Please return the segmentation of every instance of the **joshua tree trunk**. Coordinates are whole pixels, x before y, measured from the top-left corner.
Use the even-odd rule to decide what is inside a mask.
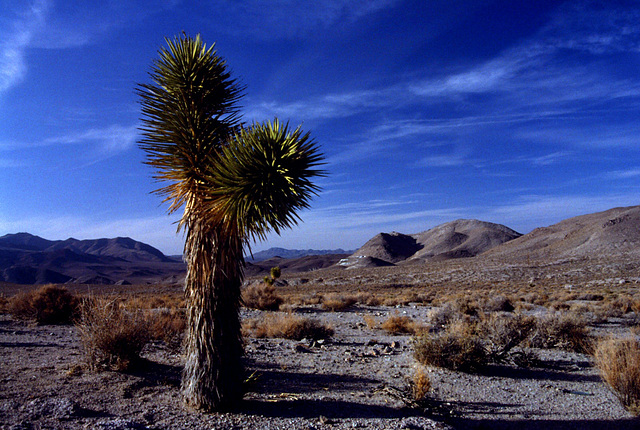
[[[244,378],[242,359],[243,349],[239,311],[243,264],[242,243],[236,234],[231,237],[218,226],[212,230],[205,224],[196,220],[188,228],[185,249],[188,271],[185,283],[187,312],[187,331],[185,341],[186,361],[182,379],[182,390],[186,403],[194,408],[209,411],[227,409],[233,406],[237,406],[243,395],[242,383]]]

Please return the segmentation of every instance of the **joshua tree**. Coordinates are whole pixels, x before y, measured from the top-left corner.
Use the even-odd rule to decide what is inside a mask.
[[[324,173],[316,169],[322,159],[313,140],[299,128],[292,129],[277,120],[245,126],[240,123],[237,104],[244,90],[229,74],[225,61],[218,56],[213,46],[207,48],[198,35],[194,38],[185,35],[167,41],[168,47],[159,50],[159,59],[154,62],[150,74],[151,84],[140,84],[137,89],[142,105],[142,135],[140,146],[147,154],[147,163],[156,169],[155,179],[170,183],[155,191],[170,202],[169,213],[185,208],[177,227],[186,233],[184,256],[188,268],[185,283],[188,324],[185,343],[186,362],[182,378],[182,390],[187,404],[195,408],[211,411],[233,407],[242,397],[243,366],[241,359],[243,348],[239,319],[240,289],[243,280],[244,250],[252,241],[263,240],[270,231],[278,233],[298,222],[297,210],[308,207],[310,199],[319,190],[310,180]]]

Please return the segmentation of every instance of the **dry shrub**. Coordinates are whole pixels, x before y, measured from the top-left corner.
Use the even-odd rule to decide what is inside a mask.
[[[558,348],[581,353],[587,353],[591,351],[592,347],[592,340],[584,320],[573,314],[569,314],[553,313],[538,319],[532,334],[529,340],[529,344],[534,347],[545,348]]]
[[[312,340],[326,339],[332,336],[334,332],[332,328],[315,319],[302,317],[291,314],[273,313],[271,314],[266,314],[261,318],[257,318],[246,321],[243,327],[244,333],[249,333],[258,338],[281,338],[298,340],[305,339],[314,339]]]
[[[463,321],[460,321],[450,325],[443,331],[436,333],[426,333],[414,339],[414,355],[417,361],[424,365],[440,367],[468,372],[480,370],[487,362],[487,357],[480,338],[476,333],[473,325]]]
[[[283,301],[282,297],[277,293],[274,286],[266,283],[257,284],[251,285],[244,289],[242,295],[242,299],[245,306],[251,308],[261,310],[272,310],[270,311],[278,310]]]
[[[603,379],[612,389],[623,405],[627,409],[635,415],[640,415],[640,345],[637,339],[633,336],[629,336],[624,338],[615,338],[611,337],[601,340],[595,348],[594,354],[595,362],[601,373]]]
[[[79,300],[65,288],[52,285],[46,285],[32,292],[18,294],[10,299],[8,307],[10,312],[15,318],[22,319],[33,319],[39,324],[69,324],[73,322],[78,315],[79,309]]]
[[[370,315],[363,315],[363,319],[365,323],[369,329],[373,329],[377,328],[378,324],[377,320],[372,316]]]
[[[413,400],[417,402],[421,402],[425,400],[432,387],[431,381],[429,377],[422,366],[417,366],[414,373],[413,377],[409,384],[411,391]]]
[[[511,312],[515,310],[515,307],[512,302],[509,298],[503,295],[496,295],[489,298],[485,304],[484,303],[483,310],[486,312]]]
[[[460,321],[468,321],[469,317],[464,315],[454,308],[449,302],[438,308],[430,310],[428,319],[430,324],[436,332],[437,331],[442,330],[453,323]]]
[[[338,294],[327,294],[323,299],[322,304],[323,308],[332,311],[341,311],[346,310],[355,305],[357,301],[355,297],[351,296],[346,296]]]
[[[484,341],[484,346],[489,360],[498,363],[508,361],[512,350],[524,342],[535,327],[535,318],[521,315],[515,315],[504,313],[501,314],[495,313],[482,319],[478,327],[478,332],[480,336]]]
[[[380,327],[384,330],[391,334],[414,334],[417,328],[416,324],[411,318],[407,316],[393,315],[383,322]]]
[[[141,311],[128,311],[112,301],[105,301],[93,299],[85,299],[82,304],[81,318],[77,323],[88,366],[94,370],[108,369],[121,371],[130,369],[140,362],[140,353],[149,340],[149,327],[146,319]]]
[[[4,294],[0,294],[0,313],[4,313],[7,312],[8,302],[8,301]]]
[[[163,341],[171,351],[176,352],[180,351],[186,328],[186,319],[185,312],[180,310],[167,310],[163,309],[159,311],[149,313],[147,317],[148,321],[150,338]]]
[[[23,292],[15,295],[8,300],[7,309],[9,314],[13,316],[15,319],[26,320],[35,320],[35,309],[32,305],[32,300],[35,292]]]
[[[357,303],[359,303],[368,306],[379,306],[382,302],[382,300],[376,295],[371,293],[365,292],[359,292],[356,296]]]
[[[145,295],[126,299],[124,303],[125,307],[129,309],[178,309],[185,308],[184,296],[181,294],[165,294],[161,295]]]
[[[477,302],[477,301],[470,297],[466,296],[460,296],[449,302],[455,311],[461,314],[466,315],[473,317],[479,315],[480,311],[480,307]]]

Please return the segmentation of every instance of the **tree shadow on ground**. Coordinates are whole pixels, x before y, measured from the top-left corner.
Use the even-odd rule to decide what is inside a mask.
[[[558,381],[581,382],[598,382],[602,379],[597,375],[587,375],[571,373],[570,369],[563,370],[559,370],[547,368],[528,368],[516,367],[505,365],[488,365],[481,372],[481,376],[497,377],[501,377],[513,379],[524,379],[541,380]]]
[[[391,406],[360,403],[342,400],[300,399],[285,399],[274,401],[270,401],[254,399],[243,400],[242,409],[243,413],[268,417],[291,418],[305,418],[310,419],[322,416],[331,419],[368,418],[402,418],[420,415],[417,411],[405,408],[396,408]]]
[[[250,374],[255,371],[256,378],[256,382],[252,388],[257,392],[263,394],[296,393],[296,394],[313,392],[332,391],[357,391],[370,390],[381,383],[375,379],[350,375],[331,373],[306,373],[273,369],[252,367],[248,372]]]
[[[512,420],[506,419],[479,419],[455,418],[444,421],[458,430],[507,430],[511,429],[524,430],[633,430],[640,428],[640,420],[631,418],[612,420],[574,420],[570,421],[556,420],[546,420],[516,419]]]
[[[160,363],[143,358],[141,358],[131,369],[123,373],[140,378],[140,381],[131,388],[137,389],[150,386],[165,385],[179,387],[181,382],[182,366],[171,365]]]

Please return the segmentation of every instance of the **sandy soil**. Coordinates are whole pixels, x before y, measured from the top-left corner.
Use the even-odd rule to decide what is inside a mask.
[[[395,313],[421,320],[426,318],[427,307],[410,305],[398,307],[358,307],[346,312],[326,312],[315,306],[300,307],[295,311],[330,323],[336,331],[332,341],[319,344],[278,339],[248,339],[246,349],[247,368],[259,377],[235,413],[204,414],[184,409],[179,392],[181,358],[167,349],[160,341],[151,345],[143,352],[147,362],[143,369],[128,373],[87,371],[82,368],[83,356],[76,329],[69,326],[33,326],[0,315],[0,429],[317,429],[324,428],[423,429],[472,428],[567,429],[640,428],[640,422],[626,412],[601,380],[587,356],[554,350],[537,351],[541,361],[537,367],[527,369],[495,365],[480,374],[469,374],[438,369],[428,369],[434,389],[426,412],[406,407],[398,395],[414,372],[413,350],[410,336],[391,336],[380,330],[368,328],[363,319],[366,314],[380,321]],[[244,318],[258,316],[260,311],[243,311]]]

